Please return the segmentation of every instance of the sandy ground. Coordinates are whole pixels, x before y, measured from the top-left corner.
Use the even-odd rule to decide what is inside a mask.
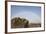
[[[28,24],[28,27],[26,26],[28,28],[40,27],[41,27],[41,24],[39,23],[30,23],[32,24]],[[16,28],[24,28],[24,25],[19,25],[21,26],[16,26]],[[12,27],[13,28],[15,28],[13,24]]]

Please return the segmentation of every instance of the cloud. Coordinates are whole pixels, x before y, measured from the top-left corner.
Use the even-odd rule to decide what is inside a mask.
[[[39,15],[30,11],[31,12],[25,11],[21,11],[23,12],[20,12],[14,15],[12,18],[16,17],[20,17],[23,18],[28,19],[31,24],[31,22],[34,23],[40,23],[41,21],[41,19]]]

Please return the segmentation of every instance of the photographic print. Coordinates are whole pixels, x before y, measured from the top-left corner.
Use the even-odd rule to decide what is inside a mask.
[[[7,31],[10,32],[17,32],[30,31],[35,31],[44,30],[44,2],[43,4],[41,3],[34,3],[22,2],[7,2],[7,8],[8,12],[7,17],[8,15],[7,20],[7,25],[8,23],[7,28],[8,28]]]
[[[15,5],[11,5],[11,28],[28,28],[37,27],[41,27],[41,7],[37,6],[23,6]]]

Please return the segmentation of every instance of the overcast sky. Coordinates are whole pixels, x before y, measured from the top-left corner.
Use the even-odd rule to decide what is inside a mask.
[[[31,22],[36,22],[36,23],[40,22],[41,18],[41,7],[35,6],[19,6],[11,5],[11,18],[16,16],[19,17],[24,17],[25,18],[26,16],[27,19],[33,21]]]

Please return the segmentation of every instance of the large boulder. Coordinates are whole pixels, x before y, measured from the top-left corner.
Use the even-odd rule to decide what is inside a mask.
[[[29,21],[26,19],[18,17],[14,17],[16,18],[11,19],[11,28],[27,28],[28,26]]]

